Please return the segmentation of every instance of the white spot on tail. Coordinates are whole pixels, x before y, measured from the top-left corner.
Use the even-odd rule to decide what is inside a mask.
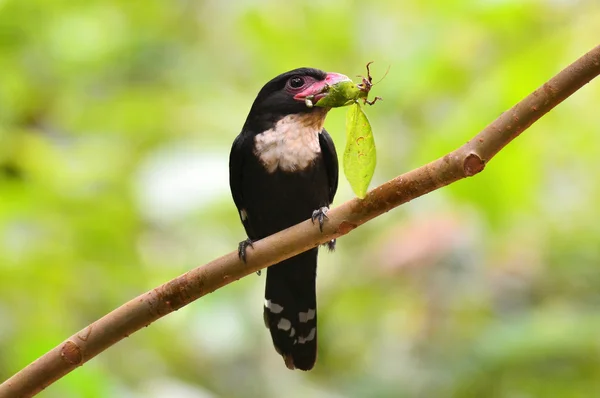
[[[299,315],[299,321],[303,323],[305,323],[315,318],[316,312],[314,309],[310,309],[306,312],[300,312]]]
[[[295,333],[295,329],[293,328],[291,328],[290,335],[290,337],[294,337]]]
[[[284,307],[278,304],[271,302],[271,300],[269,300],[265,299],[264,306],[271,312],[275,314],[277,314],[283,311]]]
[[[297,342],[299,344],[303,344],[314,339],[316,334],[316,328],[312,328],[310,332],[306,337],[301,337],[303,336],[298,337]]]
[[[241,209],[240,212],[240,216],[242,221],[248,220],[246,219],[248,218],[247,213],[245,209]]]
[[[278,329],[286,331],[291,329],[291,322],[287,319],[285,318],[281,318],[278,323],[277,326]]]

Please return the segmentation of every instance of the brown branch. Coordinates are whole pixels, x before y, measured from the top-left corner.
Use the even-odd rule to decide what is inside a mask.
[[[352,199],[330,211],[322,234],[310,221],[306,221],[257,242],[249,252],[247,264],[240,262],[235,251],[204,265],[194,269],[128,302],[69,338],[0,385],[0,398],[32,396],[122,339],[173,311],[240,278],[328,241],[346,234],[358,226],[404,203],[461,179],[479,173],[490,159],[523,131],[545,114],[600,73],[600,46],[597,46],[498,118],[466,144],[441,158],[389,181],[369,192],[364,200]]]

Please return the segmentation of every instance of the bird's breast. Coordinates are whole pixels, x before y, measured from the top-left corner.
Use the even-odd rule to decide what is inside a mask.
[[[318,134],[322,131],[324,117],[311,119],[306,115],[288,115],[279,120],[274,127],[255,136],[254,145],[254,153],[268,172],[272,173],[278,170],[290,172],[303,170],[310,166],[319,155],[321,151]]]

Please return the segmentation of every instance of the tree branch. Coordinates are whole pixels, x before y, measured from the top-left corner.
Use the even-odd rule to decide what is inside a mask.
[[[600,46],[599,45],[572,64],[498,118],[463,146],[439,159],[395,178],[370,191],[363,200],[355,199],[346,202],[330,211],[322,233],[310,221],[306,221],[254,243],[254,248],[249,251],[247,264],[242,263],[234,251],[203,266],[194,269],[128,302],[69,338],[0,385],[0,398],[32,396],[122,339],[162,317],[242,277],[348,233],[355,228],[376,217],[404,203],[461,179],[481,172],[494,155],[537,120],[600,73]]]

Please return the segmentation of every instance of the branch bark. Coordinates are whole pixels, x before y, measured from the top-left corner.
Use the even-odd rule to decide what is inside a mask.
[[[346,202],[330,211],[322,233],[308,220],[255,243],[248,253],[248,261],[245,265],[238,259],[237,252],[232,252],[205,265],[194,269],[126,303],[69,338],[0,385],[0,398],[33,396],[60,378],[124,338],[164,316],[234,281],[335,238],[342,236],[368,221],[404,203],[459,180],[481,172],[494,155],[537,120],[595,77],[600,74],[600,46],[597,46],[503,114],[463,146],[437,160],[397,177],[370,191],[363,200],[355,199]]]

